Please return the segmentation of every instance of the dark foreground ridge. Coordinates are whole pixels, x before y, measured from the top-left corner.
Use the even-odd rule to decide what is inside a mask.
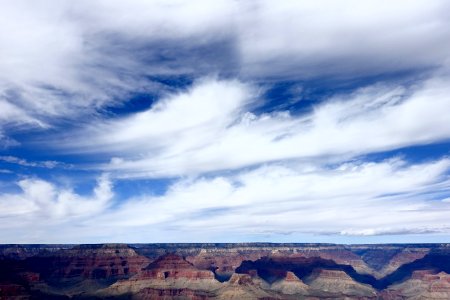
[[[450,244],[398,244],[364,245],[252,243],[171,244],[105,244],[71,245],[0,245],[0,299],[300,299],[450,299]]]

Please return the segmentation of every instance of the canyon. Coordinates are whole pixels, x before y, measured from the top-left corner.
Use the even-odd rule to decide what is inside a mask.
[[[450,299],[450,244],[392,244],[370,245],[302,244],[251,243],[223,244],[219,243],[193,244],[100,244],[78,245],[0,245],[0,299],[198,299],[438,299]]]

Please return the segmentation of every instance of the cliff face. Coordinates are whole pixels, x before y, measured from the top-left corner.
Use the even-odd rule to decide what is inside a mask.
[[[383,246],[385,247],[374,245],[376,246],[357,246],[352,248],[352,251],[359,256],[370,269],[367,273],[371,274],[378,278],[384,277],[396,271],[401,266],[422,258],[429,253],[432,249],[428,247],[417,247],[411,246],[407,247],[399,246]]]
[[[181,278],[189,280],[214,280],[214,273],[208,270],[197,269],[197,268],[180,256],[175,254],[167,254],[162,256],[155,261],[150,264],[143,270],[139,276],[141,278],[147,278],[160,280],[171,279],[179,279]]]
[[[385,299],[450,299],[450,275],[444,272],[435,273],[433,270],[423,270],[419,271],[415,271],[410,279],[398,284],[393,285],[381,293]]]
[[[0,283],[13,286],[21,286],[20,293],[28,296],[38,293],[64,295],[70,296],[86,292],[91,292],[108,285],[122,278],[127,278],[139,272],[149,263],[150,259],[139,255],[132,249],[125,245],[83,245],[73,247],[68,249],[64,247],[58,250],[54,248],[49,252],[46,247],[42,251],[28,250],[24,252],[28,255],[10,255],[14,253],[24,253],[22,248],[15,252],[9,247],[0,257]],[[6,289],[2,288],[0,292],[0,300],[4,293]]]
[[[0,299],[118,299],[328,299],[332,298],[359,299],[450,299],[450,246],[446,244],[426,245],[358,245],[352,246],[313,244],[152,244],[144,245],[107,244],[99,245],[0,245]]]
[[[271,289],[279,292],[286,295],[305,295],[309,294],[309,286],[307,285],[301,280],[292,272],[288,270],[285,277],[281,279],[276,281],[271,285]]]
[[[156,294],[160,294],[166,298],[173,294],[176,297],[183,297],[187,295],[203,297],[211,291],[220,288],[220,283],[215,279],[213,271],[198,269],[182,257],[175,254],[172,253],[163,255],[129,279],[120,280],[108,287],[100,290],[96,294],[98,297],[117,296],[128,294],[133,295],[140,295],[145,298]]]
[[[343,296],[351,298],[364,299],[376,299],[377,293],[375,289],[369,285],[360,283],[351,278],[348,274],[341,270],[315,269],[312,274],[305,279],[305,283],[307,283],[310,288],[315,291],[310,293],[320,296],[324,292],[332,294],[338,297]]]

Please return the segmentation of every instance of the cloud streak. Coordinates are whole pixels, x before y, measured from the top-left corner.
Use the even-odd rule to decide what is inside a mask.
[[[294,115],[287,111],[280,111],[256,115],[250,111],[258,102],[258,95],[251,87],[237,81],[205,80],[195,85],[187,92],[174,95],[162,100],[148,110],[129,117],[98,123],[87,129],[66,138],[65,147],[74,151],[97,153],[105,153],[111,157],[111,163],[99,167],[123,177],[146,177],[151,178],[194,175],[210,172],[236,169],[275,161],[294,160],[344,160],[364,154],[447,140],[450,136],[447,117],[441,113],[450,107],[448,80],[440,77],[429,79],[414,86],[400,86],[378,85],[366,87],[349,94],[331,97],[306,114]]]
[[[83,114],[95,114],[104,107],[120,105],[133,93],[163,90],[167,87],[148,78],[157,76],[186,75],[197,77],[212,73],[231,74],[246,80],[270,78],[305,78],[331,76],[350,78],[409,70],[439,67],[448,62],[449,33],[448,3],[444,1],[409,1],[407,6],[400,3],[367,1],[363,4],[353,0],[336,2],[324,0],[312,3],[289,1],[274,6],[272,1],[215,1],[214,5],[201,1],[182,2],[178,1],[79,1],[76,6],[68,2],[43,1],[18,1],[3,5],[0,26],[1,55],[6,58],[0,64],[0,107],[4,112],[0,117],[1,126],[14,124],[42,128],[55,125],[60,118],[73,119]]]
[[[0,14],[0,86],[0,174],[1,185],[17,188],[0,194],[0,235],[3,242],[40,242],[177,241],[195,237],[219,240],[217,236],[246,237],[315,234],[325,236],[367,236],[413,234],[450,234],[448,220],[450,186],[449,177],[450,166],[447,149],[422,153],[425,159],[419,161],[387,152],[427,145],[431,149],[450,141],[448,114],[450,107],[450,4],[443,0],[417,0],[394,2],[385,0],[303,1],[202,1],[82,0],[75,3],[50,0],[18,1],[3,4]],[[62,187],[48,179],[51,171],[78,183]],[[154,194],[127,188],[128,183],[156,186]],[[92,177],[99,177],[96,186],[89,191],[85,189]],[[388,159],[371,161],[375,153]],[[291,85],[291,89],[285,93],[276,90]]]
[[[115,206],[110,206],[114,195],[107,177],[100,178],[92,196],[85,198],[66,190],[62,190],[43,180],[27,179],[17,182],[22,190],[19,194],[0,194],[2,218],[15,218],[19,216],[26,221],[21,225],[10,226],[7,222],[2,223],[3,229],[9,228],[6,240],[30,230],[28,223],[36,222],[34,226],[36,240],[54,241],[59,242],[67,240],[67,234],[73,231],[73,223],[82,231],[84,240],[96,240],[107,236],[109,241],[119,241],[126,233],[128,241],[146,240],[159,241],[177,241],[187,234],[198,232],[213,240],[219,240],[231,231],[237,236],[248,236],[288,234],[347,235],[379,235],[407,233],[448,233],[450,226],[448,222],[449,203],[434,197],[433,192],[437,190],[450,192],[450,183],[448,175],[450,164],[448,159],[410,165],[398,158],[375,163],[357,162],[341,164],[336,169],[322,168],[313,170],[302,165],[269,165],[227,176],[203,177],[193,180],[176,181],[162,196],[145,196],[128,199]],[[50,237],[42,236],[38,232],[52,231],[55,226],[59,231]],[[36,223],[45,215],[47,220]]]
[[[10,164],[14,164],[26,167],[38,167],[43,168],[52,169],[58,166],[67,167],[69,167],[69,165],[56,161],[29,161],[25,159],[16,157],[14,156],[0,156],[0,161],[2,161]]]

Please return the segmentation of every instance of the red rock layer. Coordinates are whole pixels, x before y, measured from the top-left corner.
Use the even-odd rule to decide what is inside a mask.
[[[144,269],[139,277],[143,278],[158,279],[164,280],[164,279],[168,278],[179,279],[177,278],[196,279],[214,279],[214,273],[210,271],[206,270],[200,270],[195,267],[190,263],[181,257],[175,254],[168,254],[159,258],[153,262]]]
[[[44,271],[45,277],[49,276],[53,278],[61,279],[79,277],[89,279],[111,279],[131,276],[140,272],[142,268],[148,264],[149,259],[143,256],[138,255],[134,250],[124,245],[106,245],[96,248],[91,248],[75,247],[71,249],[62,250],[45,257],[33,257],[31,262],[37,264],[37,269]],[[43,261],[47,265],[41,266]]]
[[[243,261],[248,260],[254,261],[263,257],[283,257],[287,259],[320,257],[324,259],[329,259],[334,261],[339,264],[352,265],[355,269],[363,272],[370,273],[371,269],[362,261],[361,257],[350,251],[341,247],[306,247],[299,249],[292,247],[264,248],[244,248],[235,249],[203,250],[198,253],[186,255],[186,259],[199,269],[215,269],[216,274],[220,275],[224,275],[228,274],[230,276]]]
[[[286,282],[298,282],[301,280],[292,272],[288,271],[286,274],[285,279]]]
[[[319,277],[323,279],[341,280],[353,281],[353,279],[344,272],[340,270],[332,270],[320,269],[316,269],[315,271],[314,269],[312,276],[315,277]]]
[[[415,271],[410,279],[398,284],[391,286],[380,293],[380,298],[388,300],[395,299],[410,299],[414,300],[425,299],[450,299],[450,275],[446,273],[442,272],[435,274],[431,271],[424,270],[426,271]]]
[[[237,267],[239,267],[244,260],[256,260],[260,258],[265,255],[270,255],[270,251],[266,251],[246,251],[239,252],[233,251],[224,251],[210,252],[202,251],[197,255],[191,255],[186,257],[186,260],[192,263],[196,268],[201,269],[208,269],[210,270],[215,269],[216,274],[223,275],[227,275],[231,276],[234,272]]]
[[[247,274],[240,274],[234,273],[228,282],[229,284],[234,285],[242,285],[253,284],[252,278],[251,275]]]
[[[156,299],[163,300],[182,299],[197,300],[204,300],[211,299],[212,295],[206,292],[193,290],[187,288],[177,289],[163,289],[149,288],[145,288],[136,294],[136,299],[145,300],[152,300]]]
[[[389,264],[384,267],[383,270],[382,275],[386,275],[393,272],[403,265],[414,261],[422,258],[427,254],[429,253],[429,249],[406,249],[397,254],[390,260]]]

